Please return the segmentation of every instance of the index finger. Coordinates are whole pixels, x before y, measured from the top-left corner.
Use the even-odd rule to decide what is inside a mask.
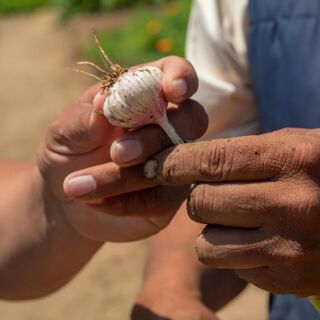
[[[230,139],[224,139],[200,142],[181,145],[167,150],[154,157],[145,164],[145,174],[147,178],[153,179],[159,184],[170,185],[191,184],[199,182],[216,182],[239,181],[256,181],[272,179],[280,173],[285,161],[293,155],[294,150],[290,146],[272,139],[258,136],[245,137]]]

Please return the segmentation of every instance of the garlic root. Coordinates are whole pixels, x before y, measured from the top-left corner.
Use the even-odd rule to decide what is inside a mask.
[[[98,77],[81,70],[74,70],[92,76],[101,81],[101,90],[108,93],[103,108],[103,114],[112,125],[124,128],[136,129],[148,124],[157,124],[162,128],[175,145],[184,143],[183,139],[179,136],[173,126],[169,123],[168,118],[166,113],[168,104],[164,97],[161,84],[163,73],[160,69],[150,66],[139,67],[126,70],[119,65],[113,63],[102,48],[97,37],[95,35],[95,41],[106,68],[105,70],[91,62],[86,61],[77,63],[81,65],[89,65],[102,73],[102,77]]]

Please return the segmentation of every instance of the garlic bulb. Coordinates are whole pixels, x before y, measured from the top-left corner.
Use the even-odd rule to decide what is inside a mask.
[[[80,62],[77,64],[93,66],[103,74],[101,78],[81,70],[73,69],[74,70],[92,76],[101,81],[101,87],[102,91],[108,93],[103,108],[103,113],[110,123],[115,126],[134,129],[151,124],[157,124],[165,131],[174,144],[180,144],[184,143],[183,139],[179,136],[168,120],[166,111],[167,109],[167,102],[162,91],[161,82],[163,73],[160,69],[150,66],[139,67],[128,70],[124,69],[118,64],[113,64],[102,48],[96,36],[95,37],[96,44],[105,64],[107,71],[90,62]]]
[[[162,71],[155,67],[148,66],[130,70],[120,75],[116,82],[108,89],[108,94],[103,107],[103,112],[111,124],[117,126],[125,128],[138,128],[145,125],[152,124],[158,124],[166,133],[170,138],[174,144],[180,144],[184,142],[178,135],[173,127],[169,122],[166,114],[167,104],[161,88]]]

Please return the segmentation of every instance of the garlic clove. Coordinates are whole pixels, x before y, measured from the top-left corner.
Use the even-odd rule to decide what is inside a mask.
[[[170,138],[174,144],[178,144],[183,143],[183,139],[180,138],[173,127],[169,122],[166,114],[167,104],[162,91],[161,82],[163,73],[159,68],[148,66],[132,69],[127,72],[120,75],[118,79],[108,90],[108,95],[103,107],[103,113],[112,125],[128,128],[138,128],[145,125],[152,124],[158,124],[166,133]]]
[[[158,68],[152,67],[140,67],[142,68],[132,69],[120,76],[113,86],[108,89],[108,96],[105,102],[103,112],[113,125],[125,126],[127,128],[136,128],[147,124],[154,123],[156,119],[161,118],[166,109],[167,103],[164,98],[161,87],[162,72]]]
[[[170,138],[174,144],[184,143],[168,120],[166,112],[168,103],[165,99],[162,89],[161,80],[162,82],[163,73],[160,69],[152,66],[148,66],[133,68],[129,70],[123,68],[119,65],[112,62],[101,46],[99,40],[95,34],[95,42],[105,65],[106,70],[89,61],[84,61],[77,63],[80,65],[86,65],[94,68],[102,73],[102,78],[79,69],[72,69],[72,70],[85,74],[101,81],[101,88],[102,92],[107,94],[103,107],[102,113],[112,125],[124,128],[130,128],[135,129],[150,124],[158,124],[166,133]]]

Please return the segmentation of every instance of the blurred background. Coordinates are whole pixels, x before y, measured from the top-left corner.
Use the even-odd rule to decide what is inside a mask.
[[[97,33],[103,47],[114,62],[127,66],[149,61],[168,55],[184,56],[184,43],[191,4],[191,0],[66,0],[0,0],[0,107],[2,115],[0,119],[0,158],[24,161],[34,161],[36,150],[48,125],[59,112],[93,82],[90,78],[65,70],[81,60],[89,60],[100,63],[98,54],[93,42],[93,28]],[[1,320],[48,320],[65,319],[72,320],[97,319],[124,320],[129,319],[130,308],[140,284],[147,248],[147,241],[128,244],[107,244],[78,276],[67,286],[55,294],[39,300],[19,303],[0,301],[0,310]],[[266,295],[250,286],[242,295],[220,313],[222,319],[231,320],[265,319]]]

